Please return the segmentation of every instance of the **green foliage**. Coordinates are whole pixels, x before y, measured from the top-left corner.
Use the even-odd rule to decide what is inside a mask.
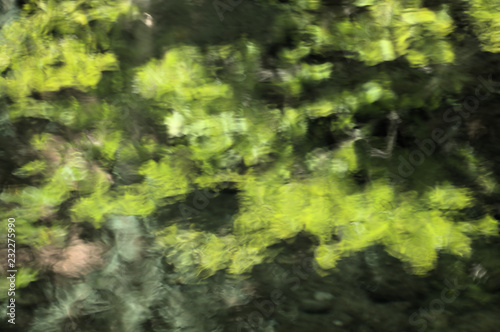
[[[34,0],[25,5],[19,18],[2,27],[0,49],[0,98],[8,113],[5,122],[19,127],[26,119],[44,120],[45,126],[22,130],[26,150],[12,161],[14,178],[0,195],[8,210],[1,216],[16,216],[20,243],[40,246],[61,242],[71,222],[89,221],[97,228],[114,215],[159,216],[193,192],[194,188],[238,189],[239,209],[225,232],[214,233],[192,223],[188,228],[164,219],[165,227],[156,234],[159,244],[183,281],[214,275],[221,268],[239,275],[279,254],[272,246],[305,233],[313,239],[318,271],[333,269],[340,258],[375,245],[383,245],[390,254],[406,263],[413,273],[424,274],[433,268],[441,251],[465,257],[470,255],[472,238],[497,234],[497,223],[489,214],[471,221],[464,211],[478,204],[476,193],[444,172],[438,154],[429,156],[412,177],[395,186],[386,177],[397,168],[398,157],[407,157],[413,151],[407,146],[394,148],[394,158],[374,159],[370,148],[388,139],[376,132],[389,113],[398,112],[404,124],[402,143],[421,137],[445,100],[454,100],[463,87],[471,89],[469,77],[477,75],[474,69],[458,66],[466,62],[461,35],[454,28],[465,23],[451,14],[457,6],[439,2],[431,8],[423,8],[423,1],[361,0],[340,11],[315,0],[271,1],[261,4],[279,9],[264,38],[248,34],[233,42],[207,41],[203,45],[176,43],[151,46],[155,52],[137,66],[120,46],[129,41],[128,31],[139,21],[138,11],[123,1],[76,1]],[[498,52],[494,2],[469,1],[467,21],[487,52]],[[491,168],[475,150],[461,146],[454,151],[484,195],[497,193]],[[168,40],[185,32],[181,26],[154,27],[157,40]]]
[[[477,35],[481,42],[481,46],[484,51],[495,53],[500,52],[500,38],[499,40],[500,27],[499,8],[500,2],[496,0],[491,1],[481,0],[470,0],[472,1],[467,1],[470,5],[469,13],[471,17],[471,22]]]
[[[383,244],[388,252],[406,263],[413,273],[424,274],[434,267],[440,251],[466,257],[470,255],[472,234],[496,235],[497,221],[489,216],[476,220],[463,220],[456,222],[454,215],[472,204],[471,193],[464,189],[454,187],[448,183],[436,186],[422,197],[412,191],[401,193],[381,179],[373,182],[366,188],[358,187],[351,178],[358,168],[356,155],[352,144],[347,144],[334,155],[320,155],[309,165],[315,175],[306,180],[296,180],[286,183],[268,174],[261,174],[259,178],[250,175],[238,183],[241,204],[240,211],[234,222],[234,236],[218,237],[204,233],[184,230],[184,243],[194,246],[192,250],[177,248],[173,252],[198,252],[204,259],[175,260],[173,264],[181,269],[202,270],[207,277],[217,270],[226,268],[233,273],[247,272],[251,265],[261,262],[263,258],[275,254],[266,248],[283,240],[293,238],[300,232],[305,232],[316,238],[319,244],[315,249],[318,266],[322,269],[335,268],[338,259],[376,244]],[[182,235],[169,235],[160,242],[167,248],[173,248]],[[226,253],[234,251],[234,255],[217,256],[213,250]],[[207,240],[195,240],[192,236],[200,237]]]
[[[330,181],[321,177],[303,183],[279,184],[272,185],[268,182],[261,185],[256,182],[251,182],[243,187],[244,212],[239,215],[235,222],[235,233],[247,239],[253,234],[263,241],[262,246],[267,246],[279,240],[292,237],[303,230],[318,238],[320,244],[315,253],[320,267],[326,269],[332,268],[341,257],[379,243],[383,243],[391,254],[410,264],[416,274],[426,273],[434,266],[437,256],[437,250],[445,250],[458,255],[468,255],[470,251],[470,241],[465,230],[479,224],[485,225],[485,234],[494,235],[496,230],[496,221],[489,217],[480,221],[464,221],[459,225],[452,219],[450,211],[462,209],[470,204],[466,191],[445,185],[435,188],[426,200],[411,193],[396,196],[393,188],[383,181],[377,181],[364,190],[350,194],[345,189],[350,187],[340,181]],[[271,238],[261,236],[258,232],[272,233]],[[340,239],[339,242],[332,241],[332,236],[335,232]]]
[[[16,290],[27,286],[31,282],[36,280],[38,272],[32,269],[28,268],[20,268],[16,274],[15,284]],[[3,278],[0,282],[0,289],[5,290],[10,289],[10,279]],[[3,291],[0,296],[0,299],[6,299],[8,295],[7,291]]]
[[[136,91],[145,98],[152,98],[155,100],[180,111],[187,108],[193,108],[194,113],[198,110],[199,101],[212,101],[230,96],[230,89],[228,85],[220,84],[208,81],[209,75],[201,63],[202,59],[201,55],[195,47],[189,47],[185,46],[168,51],[165,56],[161,61],[151,61],[138,71],[136,82]]]
[[[335,39],[344,51],[358,52],[358,59],[370,65],[375,65],[381,62],[394,60],[398,57],[405,56],[411,66],[418,67],[439,63],[453,63],[455,57],[450,42],[445,39],[453,30],[453,21],[447,12],[446,5],[439,11],[433,11],[416,4],[408,4],[402,1],[395,0],[393,1],[383,1],[363,2],[356,5],[368,8],[367,13],[355,21],[345,20],[334,23],[336,34]]]
[[[118,62],[115,55],[109,51],[109,41],[108,34],[112,26],[118,21],[119,17],[132,12],[132,8],[123,1],[62,1],[56,0],[38,1],[34,0],[25,5],[20,18],[5,25],[2,29],[0,52],[0,72],[4,73],[0,79],[0,95],[7,96],[15,102],[9,109],[11,117],[34,116],[44,118],[67,125],[71,125],[78,109],[74,103],[68,105],[63,103],[53,104],[32,98],[34,94],[46,94],[69,88],[87,92],[95,88],[102,76],[102,71],[118,70]]]
[[[467,168],[467,172],[473,177],[474,177],[478,184],[483,190],[485,193],[490,194],[497,193],[499,188],[496,180],[493,174],[491,161],[484,160],[484,159],[479,157],[474,153],[474,149],[469,145],[466,145],[459,150],[459,156],[461,157]]]

